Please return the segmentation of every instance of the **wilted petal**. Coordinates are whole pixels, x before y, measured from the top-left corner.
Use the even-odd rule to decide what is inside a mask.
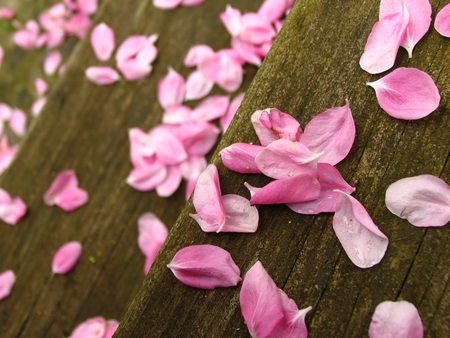
[[[279,291],[276,285],[262,265],[258,260],[248,271],[245,276],[239,296],[239,300],[242,314],[249,331],[252,337],[270,337],[276,326],[280,323],[284,316]]]
[[[111,56],[115,48],[115,34],[113,30],[109,26],[104,23],[101,23],[94,27],[91,33],[90,39],[91,45],[97,57],[100,61],[104,61],[108,60]]]
[[[78,187],[68,187],[61,192],[55,199],[55,205],[59,207],[66,212],[70,212],[75,210],[79,208],[88,202],[89,198],[87,191],[84,190]]]
[[[1,189],[0,188],[0,192],[3,196],[0,202],[0,219],[6,223],[12,225],[16,225],[25,214],[26,212],[26,206],[22,199],[18,197],[12,198],[10,196],[5,190]]]
[[[220,124],[224,134],[228,128],[244,98],[245,94],[246,93],[240,93],[232,100],[225,115],[220,118]]]
[[[346,105],[342,107],[337,107],[331,108],[313,118],[306,126],[300,142],[306,145],[310,151],[318,153],[325,152],[323,156],[319,160],[319,162],[335,165],[345,158],[350,151],[354,141],[356,130],[355,125],[351,111],[349,107],[349,102],[347,101]]]
[[[400,218],[408,220],[411,224],[419,227],[442,226],[446,225],[450,220],[450,187],[444,180],[432,175],[421,175],[417,176],[400,179],[388,187],[385,200],[387,208],[394,214]]]
[[[25,133],[26,129],[27,117],[25,113],[21,110],[16,108],[13,111],[9,121],[9,126],[12,131],[18,136],[23,136]]]
[[[153,0],[153,5],[158,8],[165,9],[172,9],[180,5],[182,0]]]
[[[103,338],[105,333],[106,325],[105,319],[102,317],[95,317],[87,320],[77,326],[72,332],[69,338]]]
[[[138,228],[139,232],[138,239],[138,245],[141,251],[146,257],[144,269],[144,273],[147,274],[155,258],[163,244],[168,234],[168,230],[164,224],[155,214],[151,213],[146,213],[139,217],[138,222]]]
[[[213,50],[210,46],[206,45],[195,45],[190,48],[184,60],[184,65],[188,67],[191,67],[196,66],[210,57],[214,56],[214,52]]]
[[[384,338],[388,337],[409,338],[423,338],[424,332],[422,321],[417,309],[413,304],[406,301],[390,302],[392,301],[384,301],[377,306],[373,315],[369,330],[369,338]]]
[[[152,70],[152,66],[148,64],[140,62],[135,58],[131,58],[117,64],[117,67],[127,81],[136,81],[142,79],[146,77],[150,74]]]
[[[205,76],[202,72],[198,71],[193,71],[195,72],[190,73],[186,81],[185,100],[196,100],[204,97],[209,94],[214,85],[214,82]]]
[[[351,196],[338,190],[341,194],[338,208],[335,213],[333,219],[333,228],[340,242],[351,261],[357,266],[361,268],[369,268],[379,263],[384,256],[388,245],[388,239],[378,228],[374,223],[366,210],[361,203]]]
[[[153,165],[139,167],[132,170],[126,180],[126,183],[133,187],[135,189],[141,191],[149,191],[155,189],[157,185],[165,179],[167,175],[167,170],[165,165],[156,161]]]
[[[16,279],[14,272],[11,270],[6,270],[0,274],[0,301],[4,299],[9,296],[15,283]]]
[[[260,174],[261,170],[257,166],[255,162],[255,158],[258,153],[264,148],[263,146],[255,145],[244,143],[235,143],[228,147],[227,147],[220,151],[220,155],[223,163],[227,168],[236,172],[243,173],[243,174],[250,173]]]
[[[168,70],[168,74],[159,82],[157,96],[158,94],[158,100],[161,106],[165,109],[175,106],[181,105],[185,94],[186,85],[183,77],[171,67],[169,65]]]
[[[172,260],[167,266],[173,273],[178,280],[184,284],[196,288],[211,290],[220,287],[227,287],[236,286],[242,280],[240,277],[240,270],[234,262],[229,252],[219,247],[212,245],[205,244],[203,245],[195,245],[186,247],[178,251],[175,255]]]
[[[44,61],[44,71],[46,75],[50,76],[54,75],[54,74],[60,65],[62,61],[62,57],[60,52],[58,51],[53,51],[47,55]]]
[[[92,82],[98,85],[107,85],[112,84],[116,82],[120,79],[120,76],[117,71],[110,67],[90,67],[86,69],[85,74],[88,79]]]
[[[242,18],[240,10],[234,8],[227,4],[226,11],[219,14],[219,16],[221,20],[225,27],[232,36],[237,36],[240,34],[242,27],[242,22],[241,18]]]
[[[202,121],[206,122],[214,120],[223,116],[226,112],[229,105],[229,96],[213,95],[205,99],[193,110],[192,115],[192,119],[195,121]]]
[[[446,37],[450,37],[450,3],[446,5],[437,13],[435,20],[434,26],[437,31],[442,35]]]
[[[72,241],[65,244],[58,249],[53,258],[52,263],[52,272],[55,274],[65,274],[71,271],[75,266],[79,260],[81,256],[82,250],[82,246],[80,242],[76,241]]]
[[[122,42],[122,43],[118,48],[115,55],[116,63],[119,64],[136,55],[145,47],[148,41],[147,37],[143,35],[132,35]]]
[[[374,82],[366,83],[375,90],[378,102],[383,110],[384,110],[390,115],[398,119],[413,120],[422,118],[432,113],[439,106],[440,98],[439,90],[430,75],[416,68],[404,68],[402,67],[395,70],[384,77]]]
[[[106,324],[105,331],[105,332],[102,338],[112,338],[120,323],[115,320],[108,320]]]

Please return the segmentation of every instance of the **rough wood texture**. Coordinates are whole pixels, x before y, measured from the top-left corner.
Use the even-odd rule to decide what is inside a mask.
[[[359,180],[358,189],[354,195],[363,203],[379,227],[391,240],[385,259],[378,266],[365,270],[355,267],[345,255],[329,223],[332,215],[308,216],[297,215],[284,206],[260,206],[260,226],[256,234],[205,234],[187,214],[194,212],[191,203],[184,209],[160,254],[129,309],[115,337],[249,337],[248,332],[240,312],[238,298],[240,287],[205,291],[189,288],[178,282],[165,266],[179,249],[192,244],[211,243],[230,251],[243,276],[256,260],[260,260],[278,285],[302,307],[313,306],[307,320],[311,337],[366,337],[372,314],[377,304],[385,300],[406,300],[416,304],[422,317],[426,337],[444,337],[450,334],[449,266],[450,261],[449,228],[433,229],[418,229],[390,214],[384,205],[384,194],[389,184],[403,177],[426,173],[437,175],[448,181],[450,173],[447,161],[449,153],[449,65],[446,60],[450,52],[450,42],[431,29],[417,47],[411,60],[403,49],[399,53],[396,66],[416,67],[429,73],[440,88],[442,99],[438,110],[424,120],[409,122],[392,119],[378,107],[374,91],[364,84],[381,77],[368,74],[359,68],[358,62],[371,28],[378,17],[378,1],[332,1],[298,0],[272,50],[252,84],[233,124],[219,145],[219,150],[237,141],[248,142],[257,141],[250,122],[250,115],[257,109],[276,107],[293,115],[304,125],[315,115],[333,106],[342,106],[348,98],[357,124],[357,139],[349,157],[338,166],[347,181]],[[235,174],[223,168],[217,151],[211,160],[219,167],[222,192],[249,195],[242,183],[260,186],[267,182],[263,177]],[[445,2],[433,1],[433,16],[444,6]]]

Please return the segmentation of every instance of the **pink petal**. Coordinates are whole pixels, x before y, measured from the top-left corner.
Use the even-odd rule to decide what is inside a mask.
[[[68,187],[61,192],[55,199],[55,205],[59,207],[64,211],[69,212],[73,211],[79,208],[88,202],[89,198],[88,193],[84,190],[80,188],[76,187]]]
[[[0,301],[4,299],[9,296],[15,283],[16,279],[14,272],[11,270],[7,270],[1,273],[0,274]]]
[[[104,317],[95,317],[87,320],[77,326],[68,338],[103,338],[105,333],[106,325]]]
[[[223,163],[228,169],[244,174],[251,173],[260,174],[261,170],[257,166],[255,162],[255,156],[265,148],[261,146],[243,143],[236,143],[220,151],[220,155]]]
[[[132,128],[129,130],[130,152],[130,157],[131,161],[134,166],[139,167],[145,165],[149,165],[148,159],[152,157],[156,152],[155,145],[153,141],[154,138],[152,133],[144,133],[141,129],[137,128]]]
[[[177,105],[179,106],[173,106],[165,110],[163,116],[162,123],[167,124],[180,124],[192,122],[192,109],[186,106],[182,105]]]
[[[58,195],[62,193],[66,189],[70,187],[78,187],[78,180],[74,170],[67,170],[59,173],[58,174],[53,181],[49,189],[45,192],[44,196],[44,200],[45,204],[50,205],[50,206],[55,205],[55,201]]]
[[[254,188],[247,184],[245,185],[250,191],[252,196],[250,200],[250,204],[281,204],[296,203],[314,200],[318,198],[320,193],[320,184],[316,178],[308,174],[282,179],[273,181],[261,188]]]
[[[242,22],[241,18],[242,18],[240,10],[234,8],[227,4],[226,11],[221,13],[220,14],[219,16],[221,20],[225,27],[232,36],[237,36],[240,34],[242,27]]]
[[[223,195],[222,197],[225,215],[225,223],[215,232],[231,232],[250,233],[254,233],[257,229],[259,221],[259,214],[257,209],[255,206],[251,206],[249,200],[241,196],[233,194]]]
[[[203,245],[195,245],[186,247],[178,251],[175,255],[172,260],[167,266],[173,273],[178,280],[184,284],[192,287],[207,290],[211,290],[220,287],[227,287],[236,286],[242,280],[240,277],[240,270],[234,262],[229,252],[219,247],[212,245],[205,244]]]
[[[187,159],[188,155],[182,142],[181,135],[176,135],[176,131],[172,130],[166,125],[161,125],[152,129],[152,135],[157,158],[162,163],[168,165],[175,165]]]
[[[16,225],[20,220],[26,213],[26,205],[21,198],[16,197],[6,201],[0,202],[0,219],[6,223],[12,225]],[[1,193],[6,193],[10,199],[9,195],[5,190],[0,189]]]
[[[208,122],[196,122],[192,123],[185,123],[181,125],[178,130],[179,134],[187,153],[191,156],[203,156],[207,154],[214,146],[217,140],[218,135],[220,134],[220,130],[213,124]]]
[[[0,44],[0,68],[2,64],[4,59],[4,51],[2,47],[1,46]]]
[[[145,213],[139,217],[138,222],[138,228],[139,232],[138,239],[138,245],[141,251],[146,257],[146,261],[144,269],[144,273],[147,274],[152,264],[164,242],[168,234],[168,231],[166,227],[158,217],[152,213]]]
[[[93,14],[97,11],[98,3],[97,5],[97,0],[77,0],[77,4],[78,6],[77,10],[87,15],[89,15]]]
[[[306,126],[300,142],[307,146],[311,152],[326,152],[319,160],[319,162],[335,165],[344,159],[350,151],[355,138],[356,130],[348,99],[346,105],[342,107],[337,107],[331,108],[313,118]]]
[[[32,105],[31,110],[32,115],[35,117],[37,117],[40,113],[44,106],[45,106],[47,99],[46,97],[41,97],[35,101]]]
[[[172,9],[180,5],[182,0],[153,0],[153,5],[158,8],[165,9]]]
[[[257,338],[270,337],[275,328],[282,320],[284,316],[279,292],[277,286],[259,261],[257,261],[248,271],[245,276],[239,296],[239,300],[242,314],[251,336]]]
[[[55,274],[65,274],[71,271],[75,266],[79,260],[81,256],[82,250],[82,246],[80,242],[76,241],[72,241],[65,244],[58,249],[53,258],[52,263],[52,272]]]
[[[374,223],[364,207],[353,197],[338,190],[336,191],[342,194],[339,200],[339,205],[333,217],[333,228],[340,242],[351,261],[357,266],[361,268],[369,268],[379,263],[384,256],[389,242],[387,237],[382,233]]]
[[[158,50],[155,45],[156,40],[158,39],[158,35],[157,34],[153,34],[146,39],[146,43],[145,44],[140,51],[136,54],[136,58],[139,63],[144,64],[149,64],[153,62],[156,58],[158,54]]]
[[[87,33],[92,24],[92,20],[85,13],[79,12],[74,14],[69,18],[69,19],[64,26],[65,29],[68,34],[73,35],[74,35],[80,39],[84,37]]]
[[[152,69],[151,65],[139,62],[136,58],[131,58],[117,64],[117,67],[127,81],[136,81],[142,79],[146,77],[151,73]]]
[[[242,58],[245,62],[258,66],[262,65],[261,64],[261,57],[258,52],[258,48],[253,44],[249,42],[238,37],[233,37],[231,41],[231,45],[241,59]]]
[[[26,23],[24,28],[20,29],[13,34],[13,41],[16,45],[21,47],[26,50],[33,50],[36,46],[40,28],[37,22],[33,20],[28,20]]]
[[[243,80],[243,70],[241,64],[237,60],[233,58],[228,54],[224,52],[218,52],[218,53],[199,64],[199,70],[207,77],[214,82],[224,90],[229,92],[233,92],[237,90],[240,86]]]
[[[386,192],[386,206],[394,215],[407,220],[413,225],[420,227],[424,227],[445,226],[450,220],[450,187],[444,180],[432,175],[420,175],[416,176],[400,179],[389,186]]]
[[[197,183],[194,191],[193,204],[197,214],[190,214],[199,224],[203,231],[208,232],[214,232],[221,228],[225,223],[226,220],[224,206],[221,193],[218,171],[215,165],[211,164],[200,174],[197,180]]]
[[[5,103],[0,103],[0,120],[4,121],[5,120],[9,120],[11,117],[13,109],[10,106]]]
[[[214,120],[219,118],[225,114],[228,108],[229,104],[229,96],[214,95],[206,98],[193,110],[192,115],[192,119],[195,121],[202,121],[206,122]]]
[[[220,118],[220,124],[224,134],[228,128],[244,98],[245,94],[246,93],[240,93],[232,100],[225,115]]]
[[[127,178],[125,182],[135,189],[141,191],[149,191],[155,189],[157,185],[165,179],[167,175],[167,170],[164,164],[158,162],[153,165],[140,167],[133,169]]]
[[[198,71],[193,71],[195,72],[190,73],[186,81],[185,100],[195,100],[200,99],[204,97],[209,94],[214,85],[214,82],[205,76],[202,72]]]
[[[105,332],[102,338],[112,338],[120,323],[115,320],[108,320],[106,324]]]
[[[446,5],[437,13],[435,20],[434,26],[438,33],[446,37],[450,37],[450,3]]]
[[[37,78],[34,83],[35,84],[35,88],[38,95],[39,96],[41,96],[45,94],[48,90],[48,84],[41,78]]]
[[[8,20],[12,19],[15,15],[14,11],[5,7],[1,7],[0,10],[0,20],[4,19]]]
[[[113,30],[109,26],[104,23],[101,23],[94,27],[91,33],[90,39],[91,45],[93,49],[95,54],[100,61],[104,61],[108,60],[111,56],[115,48],[115,34]]]
[[[342,176],[338,170],[329,164],[325,163],[319,163],[318,168],[317,177],[320,184],[320,192],[319,196],[316,200],[299,203],[288,204],[287,206],[296,213],[305,214],[318,214],[322,212],[335,212],[337,207],[337,203],[340,196],[340,193],[333,191],[337,189],[349,194],[353,193],[355,189],[348,184],[342,177]]]
[[[62,57],[59,51],[53,51],[47,55],[44,61],[44,71],[46,75],[50,76],[54,75],[56,71],[60,65],[62,61]]]
[[[196,6],[201,4],[206,1],[204,0],[182,0],[181,5],[186,6]]]
[[[323,154],[324,153],[312,153],[304,144],[297,142],[293,142],[286,139],[280,139],[271,143],[257,154],[255,158],[255,162],[259,170],[266,176],[276,179],[282,179],[305,174],[315,175],[317,170],[317,163]]]
[[[168,197],[172,195],[179,187],[181,183],[182,179],[182,174],[181,169],[177,166],[173,165],[171,166],[167,166],[167,174],[166,178],[162,182],[157,185],[156,190],[158,196],[163,197]]]
[[[274,22],[278,20],[282,17],[283,17],[286,11],[289,7],[288,1],[284,0],[265,0],[257,12],[260,17],[264,18],[270,22]]]
[[[255,44],[262,44],[266,42],[270,41],[277,35],[271,23],[267,20],[256,13],[249,12],[242,16],[242,27],[241,31],[239,35],[242,39]]]
[[[0,174],[4,172],[7,169],[14,158],[18,150],[18,146],[17,145],[13,146],[10,146],[6,136],[4,136],[0,138]]]
[[[375,90],[378,102],[383,110],[384,110],[390,115],[398,119],[413,120],[422,118],[432,113],[439,106],[440,98],[439,90],[431,77],[426,73],[415,68],[404,68],[402,67],[395,70],[384,77],[374,82],[366,83]]]
[[[165,109],[175,106],[181,105],[184,97],[186,88],[184,78],[177,72],[173,68],[169,66],[168,69],[168,74],[159,82],[158,87],[158,100],[161,106]]]
[[[120,75],[117,72],[117,71],[110,67],[90,67],[86,69],[85,74],[88,79],[92,82],[98,85],[108,85],[112,84],[116,82],[120,79]]]
[[[400,301],[394,302],[388,301],[384,301],[377,306],[373,315],[369,330],[369,337],[372,338],[400,337],[415,338],[423,338],[424,334],[423,324],[417,309],[413,304],[406,301]]]
[[[9,126],[14,133],[18,136],[22,136],[25,134],[26,128],[27,117],[25,113],[22,110],[15,108],[12,113],[11,117],[9,121]]]
[[[191,67],[196,66],[214,55],[214,51],[213,50],[210,46],[206,45],[195,45],[190,48],[184,60],[184,65],[188,67]]]
[[[204,171],[205,170],[207,166],[207,162],[205,157],[203,156],[190,156],[187,160],[181,163],[180,166],[183,176],[183,178],[188,179],[194,176],[198,177],[200,173]]]
[[[132,57],[137,55],[139,51],[141,51],[146,45],[148,41],[147,37],[143,35],[134,35],[130,36],[125,40],[122,43],[118,48],[116,52],[115,58],[117,64],[121,63]]]
[[[394,14],[388,15],[374,25],[367,41],[364,52],[360,59],[360,67],[371,74],[376,74],[381,73],[389,69],[394,65],[400,43],[401,43],[409,20],[409,15],[407,9]]]

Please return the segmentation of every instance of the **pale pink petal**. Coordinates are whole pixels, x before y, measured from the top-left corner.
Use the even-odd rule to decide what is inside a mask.
[[[9,120],[11,117],[13,109],[10,106],[5,103],[0,103],[0,120],[5,121],[5,120]]]
[[[374,82],[366,83],[375,90],[378,102],[383,110],[384,110],[390,115],[398,119],[413,120],[422,118],[430,114],[438,108],[440,100],[439,90],[430,75],[416,68],[404,68],[402,67],[395,70],[384,77]]]
[[[20,220],[26,213],[26,205],[21,198],[16,197],[7,202],[0,202],[0,219],[6,223],[12,225],[16,225]]]
[[[450,222],[450,187],[444,180],[432,175],[421,175],[417,176],[400,179],[389,186],[386,192],[386,196],[385,200],[387,208],[394,214],[399,217],[407,220],[413,225],[420,227],[428,227],[443,226]]]
[[[260,17],[264,18],[270,22],[275,22],[285,15],[285,13],[288,8],[288,1],[284,0],[265,0],[257,12]]]
[[[249,12],[242,16],[242,27],[240,32],[239,37],[245,40],[254,44],[262,44],[266,42],[271,41],[276,35],[275,29],[270,22],[263,17],[256,13]]]
[[[232,100],[225,115],[220,118],[220,124],[224,134],[228,128],[244,98],[245,94],[246,93],[240,93]]]
[[[80,12],[73,14],[65,24],[64,27],[67,33],[71,35],[74,35],[80,39],[84,37],[87,33],[92,24],[92,20],[89,17],[89,16],[84,13]]]
[[[139,128],[131,128],[128,133],[129,137],[130,147],[130,159],[132,164],[137,167],[150,164],[146,158],[144,161],[144,158],[151,157],[156,153],[155,145],[153,141],[153,133],[146,133]]]
[[[94,27],[91,33],[90,39],[91,45],[93,49],[95,54],[100,61],[104,61],[108,60],[111,56],[115,48],[115,34],[113,30],[109,26],[104,23],[100,23]]]
[[[60,192],[56,197],[54,201],[56,206],[60,207],[63,211],[70,212],[75,210],[79,208],[88,202],[89,198],[88,193],[84,190],[80,188],[76,187],[69,187]]]
[[[162,123],[167,124],[180,124],[192,122],[192,109],[186,106],[182,105],[177,105],[179,106],[173,106],[165,110],[163,116]]]
[[[234,8],[227,4],[226,11],[219,14],[219,16],[221,20],[225,27],[232,36],[237,36],[240,34],[242,27],[242,16],[240,10]]]
[[[235,143],[228,147],[227,147],[220,151],[220,155],[224,166],[231,170],[244,174],[251,173],[260,174],[261,170],[257,166],[255,162],[255,157],[260,151],[264,149],[264,146],[255,145],[244,143]]]
[[[164,224],[155,214],[151,213],[145,213],[139,217],[138,222],[138,228],[139,232],[138,239],[138,245],[142,253],[146,256],[146,260],[144,268],[144,273],[147,274],[152,264],[164,242],[168,234],[168,230]]]
[[[178,280],[184,284],[192,287],[207,290],[211,290],[220,287],[229,287],[236,286],[242,280],[240,276],[240,270],[234,262],[229,252],[217,246],[206,244],[201,245],[193,245],[180,249],[175,255],[172,260],[167,266],[173,273]]]
[[[102,338],[112,338],[119,325],[119,322],[115,320],[108,320],[106,324],[105,332]]]
[[[245,276],[239,296],[239,300],[242,314],[251,336],[256,338],[269,337],[276,327],[284,317],[280,296],[277,286],[259,261],[257,261],[248,271]]]
[[[192,123],[185,123],[179,126],[179,136],[182,141],[187,153],[191,156],[204,156],[213,148],[216,143],[220,131],[214,124],[207,122],[196,122]]]
[[[110,67],[90,67],[86,69],[85,74],[88,79],[92,82],[98,85],[108,85],[112,84],[116,82],[120,79],[120,76],[117,71]]]
[[[153,5],[158,8],[165,9],[172,9],[180,5],[182,0],[153,0]]]
[[[352,114],[347,100],[346,105],[342,107],[337,107],[331,108],[313,118],[306,126],[300,142],[306,145],[310,151],[318,153],[325,152],[323,156],[319,160],[319,162],[335,165],[344,159],[350,151],[355,138],[356,129]]]
[[[65,244],[58,249],[53,257],[52,264],[52,272],[55,274],[65,274],[71,271],[75,266],[79,260],[81,256],[82,250],[82,246],[80,242],[76,241],[72,241]]]
[[[251,206],[249,200],[241,196],[233,194],[223,195],[222,197],[225,215],[225,223],[215,232],[230,232],[253,233],[257,230],[259,221],[259,214],[257,209],[255,206]]]
[[[218,53],[199,64],[199,70],[207,77],[223,89],[229,92],[234,92],[239,88],[243,80],[243,69],[240,63],[226,52],[218,52]]]
[[[196,6],[201,4],[206,1],[204,0],[182,0],[181,3],[181,5],[186,6]]]
[[[253,44],[249,42],[238,37],[233,37],[231,41],[231,45],[241,59],[242,58],[245,62],[258,66],[262,65],[261,64],[261,57],[258,52],[258,48]]]
[[[399,47],[404,35],[409,19],[409,15],[407,10],[403,10],[403,11],[388,15],[374,25],[368,39],[363,53],[359,62],[362,69],[372,74],[376,74],[381,73],[389,69],[394,65],[398,50]]]
[[[10,146],[6,136],[4,136],[0,138],[0,174],[1,174],[7,169],[14,158],[18,150],[18,145]]]
[[[183,77],[171,67],[169,65],[168,70],[168,74],[159,82],[157,96],[158,94],[158,100],[161,106],[165,109],[182,104],[185,93],[186,85]]]
[[[385,338],[389,337],[408,338],[423,338],[424,334],[423,324],[417,309],[413,304],[406,301],[400,301],[394,302],[388,301],[384,301],[377,306],[373,315],[369,330],[369,338]]]
[[[58,174],[53,181],[49,189],[45,192],[43,197],[45,204],[50,205],[50,206],[55,205],[55,201],[58,195],[62,193],[66,189],[72,187],[78,187],[78,180],[74,170],[67,170],[59,173]]]
[[[54,75],[56,71],[60,65],[62,61],[62,57],[60,52],[58,51],[53,51],[47,55],[44,61],[44,71],[46,75],[50,76]]]
[[[87,320],[77,326],[72,332],[69,338],[103,338],[105,333],[106,325],[105,319],[102,317],[94,317]]]
[[[97,0],[77,0],[78,10],[83,13],[89,15],[93,14],[97,11],[98,3],[97,5]]]
[[[188,179],[194,176],[198,177],[200,173],[201,173],[205,170],[207,166],[207,162],[205,157],[203,156],[189,156],[189,158],[185,161],[180,164],[180,167],[182,171],[183,177],[183,178]]]
[[[28,20],[26,23],[24,28],[20,29],[13,34],[13,41],[16,45],[21,47],[26,50],[33,50],[36,46],[40,28],[37,22],[33,20]]]
[[[14,133],[18,136],[23,136],[25,133],[26,129],[27,117],[25,113],[22,110],[15,108],[12,113],[11,117],[9,121],[9,126]]]
[[[132,170],[126,180],[126,183],[133,187],[135,189],[141,191],[149,191],[155,189],[157,185],[165,179],[167,175],[167,171],[166,166],[158,162],[151,166],[146,167],[146,166],[136,168]]]
[[[136,58],[132,58],[117,64],[117,67],[127,81],[136,81],[142,79],[146,77],[151,73],[152,69],[151,65],[139,62]]]
[[[198,71],[193,71],[195,72],[190,73],[186,81],[185,100],[196,100],[204,97],[209,94],[214,85],[214,82],[205,76],[202,72]]]
[[[153,62],[156,58],[158,54],[158,50],[155,45],[156,40],[158,39],[158,35],[157,34],[153,34],[147,38],[146,43],[142,48],[136,55],[136,60],[140,63],[145,64],[149,64]]]
[[[361,203],[351,196],[341,191],[337,190],[341,195],[338,201],[339,205],[333,217],[333,228],[340,242],[351,261],[357,266],[361,268],[369,268],[379,263],[384,256],[388,246],[389,240],[377,227],[366,210]]]
[[[255,162],[260,171],[267,176],[276,179],[282,179],[307,174],[315,175],[317,171],[317,164],[323,154],[311,152],[304,144],[297,142],[293,142],[286,139],[280,139],[271,143],[257,154],[255,158]]]
[[[35,101],[32,105],[31,110],[31,112],[34,117],[38,116],[45,105],[46,104],[47,98],[45,97],[41,97]]]
[[[188,201],[193,192],[194,192],[197,181],[198,178],[201,173],[201,171],[198,171],[194,173],[187,179],[186,183],[185,200]],[[193,216],[192,217],[197,220],[198,218],[199,220],[198,216],[197,218]],[[199,224],[202,222],[201,219]],[[209,226],[207,225],[206,225],[207,227]]]
[[[9,296],[15,283],[16,279],[14,272],[11,270],[7,270],[1,273],[0,274],[0,301],[4,299]]]
[[[0,10],[0,20],[4,19],[8,20],[12,19],[15,15],[14,11],[10,9],[5,7],[1,7]]]
[[[450,3],[446,5],[437,13],[435,20],[434,26],[438,33],[446,37],[450,37]]]
[[[319,196],[316,200],[299,203],[287,204],[290,209],[297,213],[304,214],[318,214],[322,212],[335,212],[337,207],[337,203],[340,193],[333,191],[337,189],[349,194],[353,193],[355,189],[348,184],[342,177],[342,176],[338,170],[329,164],[325,163],[318,163],[317,177],[321,188]]]
[[[196,66],[210,57],[214,56],[214,52],[213,50],[210,46],[206,45],[195,45],[190,48],[184,60],[184,65],[188,67],[191,67]]]
[[[314,200],[318,198],[320,193],[320,184],[316,178],[311,175],[306,174],[273,181],[261,188],[254,188],[247,184],[245,184],[250,191],[251,195],[250,204],[281,204],[296,203]]]
[[[176,132],[173,131],[165,125],[160,125],[151,131],[156,151],[156,155],[159,161],[164,164],[169,165],[175,165],[187,159],[188,155],[183,144],[181,139],[180,141],[180,135],[176,135]]]
[[[202,121],[206,122],[214,120],[219,118],[225,114],[228,108],[229,104],[229,96],[214,95],[206,98],[193,110],[192,115],[192,119],[195,121]]]
[[[122,43],[118,48],[115,55],[116,63],[118,64],[138,54],[146,45],[148,41],[147,37],[143,35],[132,35],[122,42]]]
[[[47,82],[45,81],[41,78],[36,78],[34,84],[35,84],[35,88],[38,95],[38,96],[42,96],[43,95],[47,92],[49,87],[48,86]]]
[[[179,187],[183,178],[181,170],[178,166],[173,165],[171,166],[167,166],[167,174],[166,178],[162,182],[157,185],[156,190],[158,196],[163,197],[168,197],[172,195]]]

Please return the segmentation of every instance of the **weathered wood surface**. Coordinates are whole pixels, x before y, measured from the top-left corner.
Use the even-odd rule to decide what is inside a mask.
[[[392,119],[378,107],[374,91],[364,84],[381,77],[366,74],[357,64],[372,26],[378,18],[378,1],[332,1],[298,0],[273,48],[252,84],[233,124],[219,145],[219,150],[235,142],[258,142],[250,122],[250,115],[257,109],[276,107],[293,115],[304,125],[315,115],[332,106],[342,106],[348,98],[357,125],[357,138],[351,154],[338,166],[347,181],[360,180],[355,195],[365,206],[382,231],[391,239],[385,259],[378,266],[365,270],[355,267],[343,251],[330,225],[331,215],[309,216],[297,215],[284,206],[260,206],[260,226],[256,234],[205,234],[187,214],[194,212],[191,203],[184,209],[171,232],[167,241],[114,337],[249,337],[248,332],[241,315],[238,300],[240,287],[207,291],[198,290],[184,286],[176,280],[166,266],[179,248],[194,244],[211,243],[229,250],[243,274],[259,259],[278,285],[302,308],[312,306],[307,322],[311,337],[366,337],[372,314],[377,304],[386,300],[406,300],[417,305],[424,324],[426,337],[446,337],[450,335],[450,304],[449,279],[450,247],[448,226],[440,229],[418,229],[390,214],[384,205],[384,194],[389,184],[403,177],[426,173],[437,175],[448,181],[450,173],[448,162],[450,136],[449,97],[450,93],[448,56],[450,52],[450,41],[431,29],[417,47],[411,60],[403,49],[399,53],[396,66],[416,67],[428,72],[435,80],[442,94],[441,104],[438,110],[424,120],[409,122]],[[219,167],[222,192],[249,196],[242,183],[259,186],[267,182],[263,177],[235,174],[223,168],[217,151],[211,160]],[[433,17],[446,2],[432,1]]]
[[[122,1],[104,0],[95,18],[95,24],[104,21],[115,30],[118,44],[131,34],[159,34],[157,45],[160,53],[150,77],[134,83],[123,81],[108,87],[99,87],[87,81],[83,72],[88,66],[104,64],[113,65],[113,61],[101,63],[95,58],[87,38],[80,42],[72,52],[64,75],[55,81],[46,106],[32,126],[15,161],[0,179],[0,186],[15,196],[21,196],[28,205],[28,214],[15,228],[5,224],[0,225],[0,272],[10,268],[16,273],[17,281],[11,296],[0,303],[0,337],[66,337],[77,324],[93,316],[121,319],[142,282],[144,258],[137,246],[137,218],[145,212],[152,211],[171,228],[185,204],[183,187],[172,198],[159,198],[155,192],[140,193],[124,183],[132,167],[129,158],[128,128],[137,127],[147,130],[161,122],[162,110],[156,99],[156,85],[167,73],[168,64],[185,76],[192,70],[183,66],[183,59],[191,45],[202,43],[209,44],[216,50],[229,46],[229,36],[217,18],[228,2],[245,11],[256,10],[263,1],[209,1],[198,8],[182,8],[172,11],[163,11],[154,8],[151,1],[145,0]],[[6,52],[5,62],[1,69],[1,101],[22,107],[31,105],[34,98],[33,78],[42,75],[42,61],[46,51],[25,52],[5,42]],[[45,205],[41,197],[59,171],[75,168],[82,188],[89,192],[90,200],[87,205],[72,213],[65,213],[58,208]],[[52,276],[50,267],[53,254],[64,243],[73,240],[82,241],[83,255],[75,270],[66,276]],[[55,1],[24,1],[19,6],[17,0],[7,3],[14,9],[25,7],[18,14],[21,22],[32,18]],[[256,71],[256,67],[246,67],[249,80]],[[244,90],[251,81],[247,80],[240,90]],[[225,93],[217,88],[214,93]],[[11,38],[5,33],[2,37]]]

